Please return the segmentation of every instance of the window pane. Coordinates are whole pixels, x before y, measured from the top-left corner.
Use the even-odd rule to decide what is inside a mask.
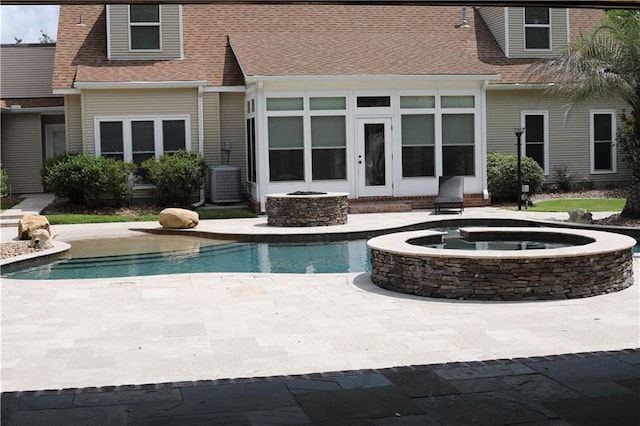
[[[269,153],[270,179],[272,181],[289,181],[304,180],[303,150],[297,149],[299,150],[271,150]]]
[[[531,27],[525,28],[526,49],[549,49],[550,45],[549,28]]]
[[[400,100],[401,108],[435,108],[435,96],[401,96]]]
[[[357,97],[357,107],[390,107],[390,96],[378,96],[376,97]]]
[[[267,98],[267,110],[270,111],[303,110],[303,98]]]
[[[474,96],[441,96],[441,104],[442,108],[473,108],[475,105],[475,101]]]
[[[544,142],[544,115],[526,115],[525,118],[525,142]]]
[[[253,117],[247,120],[247,180],[250,182],[256,182],[257,172],[256,162],[255,143],[255,119]]]
[[[284,148],[303,147],[303,117],[268,117],[268,128],[269,148]]]
[[[525,24],[549,24],[549,9],[542,7],[525,7]]]
[[[312,154],[312,179],[315,180],[340,179],[346,179],[346,149],[342,148],[338,148],[336,149],[313,149]]]
[[[163,152],[172,151],[176,151],[182,149],[186,149],[185,128],[185,120],[162,120],[163,136]]]
[[[315,116],[311,118],[311,125],[312,147],[341,147],[346,146],[346,135],[345,116]]]
[[[469,176],[475,174],[474,161],[474,150],[472,146],[443,146],[443,175],[447,176],[458,175],[465,175]]]
[[[160,30],[158,26],[131,26],[131,49],[160,49]]]
[[[609,142],[599,142],[594,144],[594,170],[612,170],[612,161],[611,148],[612,144]]]
[[[474,114],[447,114],[442,116],[442,141],[443,145],[457,145],[466,144],[473,145],[475,140],[474,131]]]
[[[104,155],[108,153],[124,153],[123,136],[123,122],[100,122],[100,136],[101,154]]]
[[[525,154],[528,157],[532,158],[545,170],[544,153],[544,143],[526,143]]]
[[[132,121],[131,124],[132,148],[132,152],[149,151],[154,152],[154,121]]]
[[[611,123],[612,121],[611,114],[594,114],[593,118],[594,132],[594,141],[612,141],[612,127]]]
[[[133,156],[133,163],[134,163],[141,166],[142,162],[150,158],[154,157],[154,153],[134,153]],[[145,170],[139,169],[137,173],[139,176],[143,175],[144,171]]]
[[[434,147],[430,146],[425,146],[421,147],[402,147],[402,173],[403,177],[435,176],[435,171],[434,164],[435,160],[434,151]]]
[[[130,5],[130,22],[137,22],[135,23],[144,22],[159,22],[159,5]]]
[[[343,97],[322,97],[318,98],[310,98],[310,110],[342,110],[346,109],[346,99]]]
[[[434,115],[428,114],[422,115],[403,115],[401,123],[402,127],[402,145],[435,145],[434,120]]]

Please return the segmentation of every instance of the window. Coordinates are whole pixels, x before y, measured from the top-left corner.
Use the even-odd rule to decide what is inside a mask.
[[[311,116],[312,167],[312,180],[346,179],[346,125],[344,116]]]
[[[551,49],[551,35],[550,15],[549,8],[539,7],[524,7],[524,29],[525,49],[536,50],[547,50]]]
[[[615,162],[616,158],[615,145],[616,130],[615,113],[612,111],[591,111],[591,155],[592,173],[615,172]]]
[[[390,96],[358,96],[357,99],[357,108],[365,108],[386,107],[390,107]]]
[[[167,153],[175,152],[181,149],[190,149],[189,117],[124,117],[120,118],[96,117],[96,155],[103,156],[134,163],[139,166],[149,158]],[[140,170],[137,176],[144,178]]]
[[[160,21],[160,5],[139,4],[141,5],[129,5],[130,50],[161,50]]]
[[[401,118],[402,144],[402,173],[403,177],[412,177],[435,176],[435,138],[434,115],[430,114],[409,115],[403,114]]]
[[[524,113],[524,126],[525,130],[524,137],[524,155],[533,159],[541,166],[545,174],[548,174],[547,150],[547,112],[542,113]]]
[[[270,178],[271,181],[289,181],[304,180],[304,147],[303,116],[285,116],[283,117],[268,117],[269,162]]]
[[[346,97],[298,97],[266,98],[269,157],[269,171],[270,181],[294,181],[345,180],[347,175],[346,160]]]
[[[247,103],[247,110],[246,129],[247,133],[246,138],[247,148],[247,181],[255,183],[257,182],[257,156],[256,149],[255,108],[255,99],[250,99]]]
[[[459,175],[475,175],[474,151],[475,145],[475,123],[474,114],[442,114],[442,172],[444,176]]]

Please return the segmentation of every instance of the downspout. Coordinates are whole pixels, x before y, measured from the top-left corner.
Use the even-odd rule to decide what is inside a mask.
[[[203,98],[204,86],[198,86],[197,99],[198,142],[198,150],[200,154],[204,157],[204,126],[203,122],[204,118],[204,113]],[[205,204],[205,186],[203,185],[200,189],[199,201],[191,205],[194,210],[195,209]]]
[[[487,171],[487,148],[488,143],[487,136],[487,103],[486,99],[487,89],[489,82],[488,80],[484,80],[481,91],[481,97],[482,131],[482,140],[483,140],[481,153],[483,162],[482,173],[483,199],[488,200],[489,198],[488,184]]]

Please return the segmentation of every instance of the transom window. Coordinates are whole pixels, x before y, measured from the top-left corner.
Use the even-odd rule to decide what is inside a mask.
[[[146,160],[154,156],[158,157],[163,154],[175,152],[181,149],[190,149],[189,116],[176,117],[96,117],[95,121],[96,145],[96,155],[103,156],[134,163],[139,166]],[[141,169],[137,175],[143,178]]]
[[[525,49],[536,50],[547,50],[551,49],[551,34],[550,13],[549,8],[539,7],[524,7],[524,27]]]
[[[139,5],[129,5],[129,12],[130,46],[131,50],[161,50],[160,21],[160,5],[141,4]]]

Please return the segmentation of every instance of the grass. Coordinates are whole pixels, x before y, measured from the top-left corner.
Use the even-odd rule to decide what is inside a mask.
[[[543,212],[568,212],[574,209],[582,208],[589,212],[620,212],[624,207],[626,200],[622,198],[602,198],[592,199],[587,198],[583,199],[565,199],[549,200],[537,202],[535,206],[527,208],[529,210]]]
[[[17,204],[22,201],[22,198],[15,196],[6,196],[0,198],[0,210],[4,210],[9,209],[16,205]]]
[[[125,222],[158,221],[160,216],[154,214],[144,215],[102,215],[80,214],[56,214],[52,213],[46,215],[49,223],[53,225],[70,224],[108,223]],[[246,218],[251,218],[256,217],[256,214],[248,210],[236,209],[228,210],[205,210],[199,212],[200,220],[213,219]]]

